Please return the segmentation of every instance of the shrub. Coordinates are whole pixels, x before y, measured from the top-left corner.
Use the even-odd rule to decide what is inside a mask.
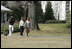
[[[6,25],[1,25],[1,34],[8,35],[9,31],[9,25],[8,24]],[[14,26],[14,33],[17,32],[19,32],[19,27],[18,23],[15,23]]]
[[[17,32],[19,32],[19,25],[20,24],[16,23],[14,25],[14,33]]]
[[[68,28],[71,28],[71,22],[69,20],[66,24],[67,29]]]
[[[66,22],[67,20],[66,26],[67,28],[71,28],[71,16],[70,12],[71,11],[67,12],[66,17]]]
[[[66,23],[66,21],[64,20],[48,20],[44,23]]]
[[[9,32],[7,25],[2,25],[1,28],[1,34],[5,34],[3,35],[7,36]]]

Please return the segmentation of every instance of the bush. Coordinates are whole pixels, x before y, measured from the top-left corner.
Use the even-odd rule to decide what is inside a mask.
[[[6,25],[1,25],[1,34],[8,35],[9,31],[9,25],[8,24]],[[19,32],[19,26],[17,22],[15,25],[14,23],[14,33],[17,32]]]
[[[66,23],[66,21],[64,20],[48,20],[44,23]]]
[[[66,26],[67,28],[71,28],[71,16],[70,12],[71,11],[67,12],[66,17],[67,15],[66,20],[67,21]]]
[[[5,34],[3,35],[7,36],[9,32],[7,25],[1,25],[1,34]]]
[[[71,22],[69,20],[66,24],[67,29],[68,28],[71,28]]]
[[[14,26],[14,33],[17,32],[19,32],[19,26],[20,25],[16,24]]]

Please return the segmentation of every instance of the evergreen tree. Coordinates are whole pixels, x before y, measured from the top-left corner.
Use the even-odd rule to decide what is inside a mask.
[[[45,20],[54,20],[55,19],[53,11],[52,6],[50,2],[51,1],[48,1],[46,6],[45,13]]]
[[[20,20],[21,18],[22,16],[23,18],[24,13],[23,9],[24,10],[20,5],[18,8],[13,8],[15,7],[12,8],[13,12],[10,14],[13,15],[16,20]]]
[[[66,26],[69,28],[71,28],[71,17],[70,12],[71,11],[67,12],[66,17],[66,23],[67,21]]]
[[[39,22],[43,22],[43,18],[44,20],[43,15],[43,11],[41,7],[41,2],[36,1],[34,2],[35,6],[35,11],[36,21]]]

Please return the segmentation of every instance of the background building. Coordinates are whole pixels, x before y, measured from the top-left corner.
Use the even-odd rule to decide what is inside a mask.
[[[11,11],[11,10],[1,5],[1,25],[8,23],[7,22],[7,13]]]
[[[71,13],[71,1],[51,1],[53,10],[54,11],[54,15],[57,20],[65,20],[66,18],[66,14],[69,10]]]

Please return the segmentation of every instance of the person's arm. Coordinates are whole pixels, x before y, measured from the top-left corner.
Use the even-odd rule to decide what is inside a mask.
[[[29,29],[32,30],[31,26],[31,22],[30,21],[30,25]]]

